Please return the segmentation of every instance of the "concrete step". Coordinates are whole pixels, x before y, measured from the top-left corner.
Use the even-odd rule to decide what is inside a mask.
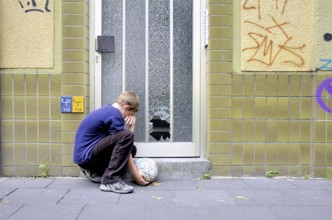
[[[210,161],[204,158],[151,158],[156,162],[158,166],[158,177],[156,181],[171,180],[186,180],[197,179],[203,176],[204,173],[211,171],[211,166]],[[128,179],[132,178],[129,170],[123,178]]]
[[[206,159],[202,158],[164,158],[160,159],[154,159],[156,162],[158,166],[158,180],[183,180],[196,179],[202,177],[203,174],[210,171],[211,168],[210,163],[211,162]]]

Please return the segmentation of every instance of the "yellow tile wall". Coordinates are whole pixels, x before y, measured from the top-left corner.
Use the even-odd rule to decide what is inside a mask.
[[[89,10],[89,0],[63,0],[62,3],[62,49],[62,70],[61,93],[63,95],[78,96],[85,96],[85,113],[76,113],[62,114],[62,123],[60,128],[62,136],[62,144],[58,151],[62,151],[62,155],[56,155],[56,158],[61,159],[62,163],[61,169],[59,171],[64,176],[79,176],[79,170],[73,162],[73,144],[77,127],[79,123],[84,117],[87,111],[89,89],[88,86],[88,73],[89,69],[88,65],[89,59],[89,18],[88,14]]]
[[[48,70],[30,69],[32,70],[22,69],[1,70],[1,101],[2,135],[2,175],[9,176],[40,176],[39,164],[46,164],[49,168],[49,175],[56,176],[79,176],[79,171],[77,167],[72,161],[73,144],[76,127],[86,113],[74,114],[60,112],[60,96],[80,95],[88,99],[88,80],[89,40],[88,21],[89,0],[63,0],[55,3],[57,14],[55,22],[56,29],[55,44],[56,57],[60,54],[61,59],[55,59],[55,68]]]
[[[14,176],[38,176],[38,168],[40,164],[45,164],[50,166],[51,170],[56,166],[61,167],[61,162],[58,157],[62,152],[58,150],[62,139],[61,128],[61,117],[59,117],[60,101],[55,112],[52,100],[56,99],[60,99],[58,95],[51,92],[53,87],[60,84],[57,80],[61,79],[57,73],[31,75],[30,73],[23,74],[16,73],[14,69],[12,74],[6,73],[1,75],[1,85],[13,85],[11,86],[1,86],[2,99],[2,156],[3,175]],[[50,175],[61,175],[61,173],[54,173],[50,172]],[[17,90],[13,88],[21,88]]]
[[[236,20],[233,13],[239,5],[229,0],[208,0],[208,41],[206,65],[207,83],[207,117],[208,123],[207,140],[207,156],[211,159],[214,175],[221,175],[242,176],[251,175],[264,176],[266,172],[273,170],[279,171],[280,175],[325,177],[331,171],[332,157],[332,135],[330,135],[332,127],[332,114],[328,114],[317,104],[315,92],[320,83],[324,80],[331,77],[328,72],[234,72],[234,66],[238,65],[231,57],[240,56],[233,45],[239,44],[234,37],[237,33]],[[332,103],[332,97],[325,92],[324,97],[326,101]]]

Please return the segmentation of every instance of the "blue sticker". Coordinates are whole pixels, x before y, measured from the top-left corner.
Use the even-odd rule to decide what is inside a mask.
[[[72,97],[70,96],[62,96],[61,99],[61,112],[72,112]]]

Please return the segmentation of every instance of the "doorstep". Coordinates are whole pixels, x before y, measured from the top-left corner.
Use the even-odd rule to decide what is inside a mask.
[[[158,167],[158,176],[157,181],[170,180],[188,180],[197,179],[203,176],[203,174],[211,171],[211,166],[210,161],[204,158],[151,158],[157,163]],[[130,179],[131,175],[129,170],[123,178],[126,179]]]

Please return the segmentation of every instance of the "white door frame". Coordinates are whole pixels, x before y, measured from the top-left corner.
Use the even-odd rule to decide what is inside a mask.
[[[205,0],[193,0],[193,73],[193,142],[174,142],[170,143],[166,142],[138,143],[134,143],[138,148],[137,157],[195,157],[204,156],[205,148],[204,149],[205,144],[206,122],[203,116],[206,115],[206,98],[205,87],[206,83],[205,68],[205,50],[203,42],[203,29],[206,27],[203,22],[205,7]],[[90,34],[89,38],[90,60],[89,70],[90,74],[90,92],[89,107],[90,111],[101,107],[102,89],[102,55],[96,51],[95,40],[98,35],[102,35],[102,0],[90,0],[90,25],[89,23]]]

